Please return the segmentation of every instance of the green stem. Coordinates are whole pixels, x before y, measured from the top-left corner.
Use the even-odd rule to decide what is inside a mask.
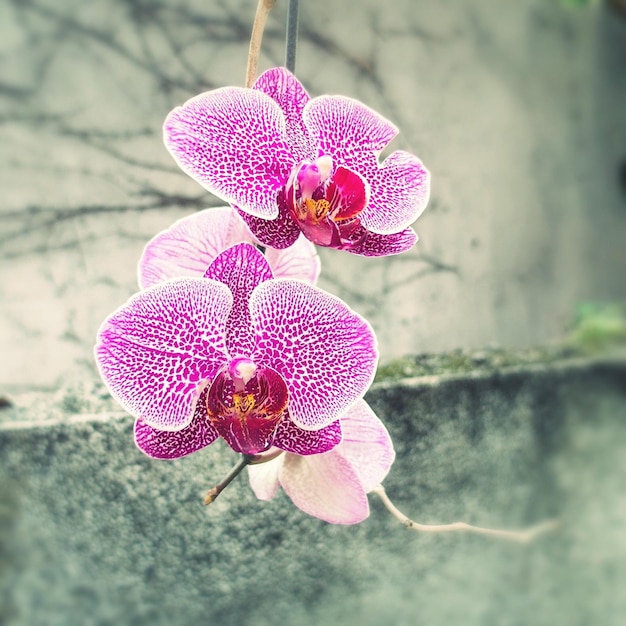
[[[285,64],[287,69],[291,72],[295,74],[296,53],[298,33],[299,13],[299,0],[289,0],[287,15],[287,24]]]
[[[242,455],[241,461],[231,470],[227,476],[214,487],[208,491],[204,501],[205,506],[211,504],[219,495],[241,472],[254,458],[254,455]]]
[[[204,501],[205,506],[211,504],[220,494],[243,470],[248,465],[255,465],[265,463],[273,460],[282,454],[284,450],[276,449],[265,454],[244,454],[238,464],[229,472],[227,476],[214,487],[208,491]]]

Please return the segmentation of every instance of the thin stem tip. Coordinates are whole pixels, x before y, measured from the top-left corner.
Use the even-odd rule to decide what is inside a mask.
[[[409,518],[392,503],[382,485],[378,485],[370,492],[377,495],[393,516],[397,519],[408,529],[420,532],[434,533],[465,532],[498,538],[526,544],[531,542],[539,536],[543,534],[557,529],[560,525],[559,521],[555,519],[547,520],[529,528],[515,531],[511,530],[496,529],[474,526],[461,521],[447,524],[421,524]]]

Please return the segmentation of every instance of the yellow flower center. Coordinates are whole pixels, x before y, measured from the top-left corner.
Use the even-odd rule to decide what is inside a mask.
[[[254,394],[241,392],[233,394],[233,402],[235,411],[242,416],[248,413],[255,405],[255,401]]]
[[[307,216],[311,218],[316,223],[317,223],[326,217],[330,210],[330,202],[325,199],[314,200],[312,199],[306,199],[304,203],[305,210],[304,212],[303,218]]]

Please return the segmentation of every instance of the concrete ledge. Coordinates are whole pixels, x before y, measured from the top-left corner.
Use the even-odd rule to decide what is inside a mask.
[[[104,398],[83,398],[72,406],[66,393],[38,401],[30,416],[26,406],[2,410],[0,428],[0,622],[8,625],[49,626],[199,624],[256,626],[338,624],[588,625],[622,625],[626,609],[623,581],[626,577],[626,358],[570,360],[494,371],[378,383],[367,398],[391,431],[399,456],[385,484],[390,497],[408,514],[423,522],[465,521],[485,525],[515,527],[557,515],[564,522],[561,531],[526,547],[470,536],[425,536],[407,532],[372,498],[372,516],[358,527],[335,527],[305,516],[282,494],[269,504],[255,501],[244,475],[207,509],[201,503],[205,490],[225,474],[235,459],[229,450],[218,444],[188,458],[170,462],[151,461],[133,448],[130,420]],[[80,409],[71,416],[68,405]]]

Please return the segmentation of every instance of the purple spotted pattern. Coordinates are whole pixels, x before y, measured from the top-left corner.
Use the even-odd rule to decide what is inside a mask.
[[[261,283],[251,295],[250,309],[256,336],[256,347],[253,359],[269,366],[284,377],[290,392],[289,410],[293,421],[304,429],[313,430],[328,425],[324,415],[338,416],[362,395],[360,390],[369,388],[376,365],[377,351],[374,335],[367,322],[350,310],[339,298],[298,281],[288,280],[274,280]]]
[[[272,445],[295,454],[315,454],[332,449],[341,439],[340,417],[350,405],[363,396],[373,378],[377,360],[376,340],[369,325],[338,299],[306,283],[289,279],[274,279],[269,266],[262,254],[248,243],[240,243],[219,254],[207,271],[207,277],[173,279],[153,286],[135,295],[104,322],[99,332],[95,353],[104,382],[122,405],[137,418],[135,434],[137,445],[149,455],[158,458],[177,458],[206,446],[218,436],[209,423],[206,408],[206,389],[227,366],[242,357],[261,369],[269,367],[277,371],[284,380],[288,391],[288,405],[276,428]]]
[[[204,279],[183,278],[159,284],[135,295],[104,322],[98,333],[95,355],[101,374],[111,393],[127,411],[154,427],[163,430],[179,430],[190,423],[193,416],[200,388],[205,381],[212,380],[227,359],[225,336],[227,319],[232,306],[233,296],[225,284]]]
[[[276,216],[275,195],[284,185],[293,165],[284,116],[278,104],[261,92],[245,88],[228,87],[201,94],[187,101],[184,106],[173,110],[165,121],[164,132],[166,145],[174,153],[181,168],[191,176],[196,178],[218,196],[230,202],[236,197],[254,215],[270,220]]]
[[[284,68],[274,68],[261,75],[251,89],[229,87],[201,94],[171,112],[163,125],[165,144],[182,169],[212,192],[236,207],[255,237],[265,245],[281,249],[292,245],[302,230],[315,243],[366,256],[381,256],[406,251],[416,243],[417,237],[409,226],[423,211],[428,201],[430,184],[429,174],[417,157],[405,151],[395,151],[381,163],[378,159],[380,153],[397,133],[396,127],[377,113],[355,100],[338,96],[322,96],[311,99],[297,79]],[[320,158],[330,163],[329,171],[321,174],[316,194],[322,198],[339,167],[350,170],[364,182],[368,193],[368,203],[354,211],[351,224],[344,222],[331,212],[315,214],[320,229],[335,232],[332,237],[316,236],[311,228],[303,229],[297,202],[303,203],[309,196],[298,187],[298,173],[301,168],[316,165]]]
[[[272,279],[273,275],[269,264],[256,248],[250,245],[237,247],[237,254],[219,254],[206,271],[205,277],[218,281],[228,286],[233,296],[233,304],[227,321],[226,342],[227,351],[231,357],[246,356],[253,353],[255,346],[255,339],[251,326],[251,319],[249,307],[249,298],[254,288],[262,282]]]
[[[196,404],[193,418],[190,424],[179,431],[174,432],[160,430],[150,427],[141,419],[136,420],[134,430],[135,441],[139,448],[145,451],[154,458],[163,459],[175,459],[197,451],[209,445],[219,437],[218,433],[206,417],[206,405],[207,387],[202,391]]]
[[[274,445],[279,448],[291,453],[304,456],[326,452],[334,448],[342,439],[341,420],[337,420],[324,428],[314,431],[308,431],[296,426],[290,418],[281,421],[276,431]]]

